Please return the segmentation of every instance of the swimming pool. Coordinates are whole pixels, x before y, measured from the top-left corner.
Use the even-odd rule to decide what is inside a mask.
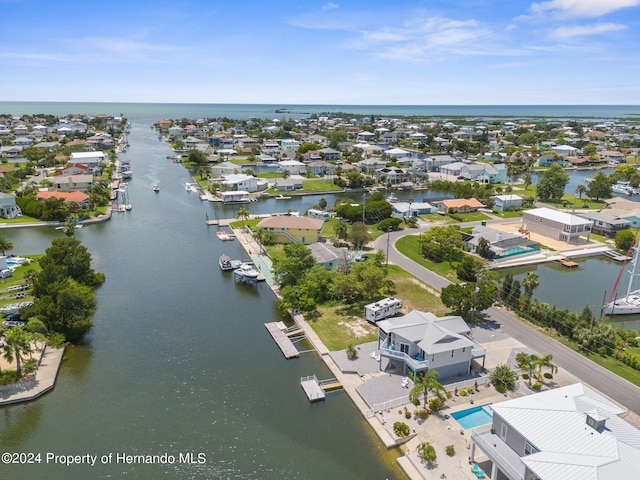
[[[484,425],[492,422],[492,410],[489,404],[486,405],[474,407],[450,414],[464,429],[474,428],[478,426]]]

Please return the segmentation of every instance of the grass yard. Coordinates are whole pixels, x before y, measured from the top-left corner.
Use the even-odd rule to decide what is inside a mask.
[[[453,218],[457,221],[464,222],[470,222],[475,221],[488,220],[492,218],[481,212],[469,212],[467,213],[455,213]]]
[[[419,253],[418,236],[416,235],[401,237],[396,243],[396,248],[404,255],[428,269],[453,282],[457,282],[457,276],[452,267],[456,265],[455,261],[451,267],[448,262],[434,262],[425,258]]]
[[[326,346],[333,351],[345,349],[350,345],[354,345],[375,341],[377,337],[377,328],[364,319],[364,306],[371,302],[360,302],[349,305],[337,304],[326,304],[318,307],[318,311],[322,314],[317,319],[311,320],[310,324]],[[415,309],[423,311],[430,311],[437,315],[442,316],[449,312],[447,308],[442,305],[438,293],[432,288],[396,266],[389,265],[389,278],[394,282],[395,288],[390,292],[380,293],[378,300],[387,296],[395,296],[403,301],[402,313],[407,313]]]
[[[331,181],[320,179],[314,179],[308,180],[306,179],[302,181],[302,192],[312,192],[335,191],[342,191],[343,189],[335,184]]]
[[[433,213],[434,214],[425,214],[419,215],[419,218],[425,221],[435,224],[435,225],[452,224],[459,223],[456,220],[445,215],[441,215]]]

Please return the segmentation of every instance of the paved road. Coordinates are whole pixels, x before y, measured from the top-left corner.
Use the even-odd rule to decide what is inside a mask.
[[[582,381],[608,396],[635,413],[640,415],[640,388],[593,362],[519,320],[509,312],[493,307],[484,312],[484,316],[503,325],[503,330],[513,338],[542,355],[552,354],[554,363],[560,368],[564,369]],[[399,266],[421,280],[439,290],[452,282],[436,274],[406,257],[397,251],[394,244],[400,237],[425,231],[430,227],[423,227],[418,230],[392,232],[389,236],[389,261]],[[375,248],[387,252],[387,235],[383,235],[375,241]]]

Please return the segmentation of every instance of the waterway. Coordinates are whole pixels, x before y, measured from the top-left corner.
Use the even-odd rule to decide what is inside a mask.
[[[41,453],[41,464],[2,466],[2,478],[93,479],[113,478],[150,479],[319,479],[336,478],[397,479],[405,477],[395,463],[395,452],[387,452],[344,392],[330,394],[325,402],[309,404],[298,382],[301,376],[316,374],[320,379],[332,376],[315,353],[303,353],[300,358],[286,361],[262,323],[282,319],[274,306],[275,296],[265,284],[256,288],[235,284],[231,276],[218,268],[217,261],[223,252],[234,258],[246,257],[238,242],[220,242],[204,218],[229,215],[221,206],[202,202],[196,194],[185,192],[184,183],[192,180],[186,168],[167,159],[168,145],[158,141],[148,122],[133,122],[129,150],[121,158],[130,160],[134,176],[129,185],[130,213],[115,214],[111,221],[75,231],[77,237],[92,253],[94,270],[106,273],[107,282],[97,291],[98,308],[93,320],[95,325],[83,345],[68,349],[54,390],[36,402],[2,408],[0,419],[0,451]],[[22,255],[42,252],[61,233],[53,229],[15,229],[1,232],[14,246],[12,253]],[[155,465],[117,463],[117,453],[132,455],[174,455],[174,463]],[[47,461],[47,453],[58,455],[98,455],[98,464],[66,466]],[[291,207],[302,210],[315,204],[315,199],[292,200]],[[277,204],[252,204],[250,209],[286,208]],[[180,454],[194,454],[194,463],[180,463]],[[161,185],[159,194],[152,190],[153,183]]]

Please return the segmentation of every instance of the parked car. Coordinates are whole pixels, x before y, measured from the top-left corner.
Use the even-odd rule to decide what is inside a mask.
[[[10,269],[4,269],[0,270],[0,278],[5,279],[10,277],[14,274],[13,273]]]

